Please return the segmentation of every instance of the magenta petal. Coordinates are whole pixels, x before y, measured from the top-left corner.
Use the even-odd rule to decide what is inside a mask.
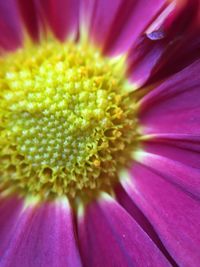
[[[8,246],[10,241],[10,237],[12,237],[7,233],[10,233],[14,231],[16,226],[16,222],[18,219],[19,215],[22,210],[23,206],[23,201],[16,197],[11,197],[13,198],[5,199],[0,199],[0,259],[1,259],[3,254],[6,250]]]
[[[79,0],[44,0],[40,2],[44,14],[53,32],[58,39],[62,41],[70,34],[74,34],[76,38],[78,33],[79,15]]]
[[[177,263],[181,266],[198,266],[200,259],[199,246],[200,248],[200,236],[197,234],[200,230],[200,225],[199,221],[200,215],[200,207],[199,202],[192,198],[181,189],[165,179],[162,178],[152,170],[139,164],[135,163],[135,164],[130,172],[131,180],[122,180],[122,184],[129,195],[150,221],[166,248]]]
[[[33,40],[38,41],[40,36],[40,30],[42,23],[42,18],[40,13],[40,9],[39,2],[36,0],[28,0],[30,1],[24,0],[17,0],[20,12],[23,20],[28,31],[28,32],[33,39]]]
[[[200,59],[194,63],[165,81],[159,86],[152,91],[144,97],[141,103],[142,110],[141,111],[141,122],[144,127],[144,132],[150,134],[162,134],[169,135],[173,134],[186,135],[187,140],[187,135],[200,137],[200,92],[199,88],[200,82],[200,78],[199,74],[200,68]]]
[[[130,0],[122,1],[124,0],[110,1],[104,0],[96,1],[94,5],[91,5],[91,2],[85,0],[84,3],[86,12],[85,16],[91,18],[89,27],[91,35],[97,44],[101,44],[104,49],[105,53],[117,54],[126,51],[135,42],[138,37],[144,30],[152,19],[161,8],[166,1],[162,0]]]
[[[90,36],[97,44],[101,44],[103,46],[104,43],[107,35],[108,35],[113,21],[117,14],[121,4],[121,0],[110,1],[104,0],[99,1],[89,0],[83,0],[82,3],[81,9],[83,22],[88,29]]]
[[[130,215],[114,200],[106,195],[104,198],[89,205],[83,214],[79,218],[79,228],[78,226],[80,245],[85,266],[98,267],[107,266],[105,267],[120,266],[126,267],[137,266],[170,266],[164,256],[148,236]]]
[[[21,45],[22,43],[22,30],[21,26],[19,13],[17,9],[16,1],[14,0],[7,0],[5,1],[0,1],[0,48],[11,50],[15,49]]]
[[[160,143],[176,147],[183,149],[190,150],[191,152],[195,151],[193,152],[199,153],[200,151],[200,137],[199,135],[183,134],[173,134],[165,133],[167,134],[160,133],[162,134],[153,134],[148,136],[148,140],[153,142]],[[189,165],[189,160],[188,163]]]
[[[143,152],[140,160],[142,164],[146,166],[150,169],[155,173],[174,184],[175,184],[181,188],[187,193],[191,195],[191,196],[200,200],[200,170],[192,167],[190,167],[177,161],[172,160],[172,159],[151,153],[145,153]]]
[[[145,36],[141,36],[140,38],[135,45],[131,50],[128,55],[128,75],[131,81],[137,84],[139,86],[137,87],[144,85],[145,83],[149,78],[152,74],[152,70],[154,66],[162,54],[162,50],[161,41],[157,41],[155,45],[152,40],[150,40]],[[151,42],[152,44],[153,42],[152,47],[151,46]]]
[[[66,266],[77,267],[82,266],[80,260],[76,244],[74,233],[74,229],[71,211],[70,212],[69,204],[65,201],[59,201],[56,203],[48,203],[38,206],[26,208],[18,214],[18,216],[13,223],[14,227],[6,230],[7,239],[10,239],[5,250],[1,252],[0,263],[0,267],[17,267],[21,266],[25,267],[46,266],[57,267]]]
[[[184,165],[191,166],[189,167],[200,169],[200,143],[199,145],[199,149],[197,149],[198,143],[196,145],[196,149],[192,149],[192,145],[191,144],[184,141],[182,142],[175,140],[174,141],[170,140],[159,140],[155,139],[157,140],[153,140],[145,142],[144,146],[144,150],[153,154],[155,154],[184,164]]]
[[[199,12],[200,4],[199,0],[187,0],[185,1],[172,1],[170,5],[166,7],[156,20],[150,26],[145,33],[132,48],[129,54],[129,74],[132,80],[141,85],[155,81],[156,81],[177,71],[192,63],[192,62],[200,57],[200,42],[199,38],[200,28]]]
[[[121,186],[122,185],[118,184],[115,190],[116,195],[117,199],[119,202],[142,228],[149,236],[157,246],[162,252],[172,265],[172,266],[177,267],[177,265],[168,252],[162,243],[157,234],[148,220],[144,215],[142,212],[135,204],[125,191]]]

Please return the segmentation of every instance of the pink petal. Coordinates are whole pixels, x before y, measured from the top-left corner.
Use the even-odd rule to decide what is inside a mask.
[[[125,1],[121,0],[113,1],[109,1],[103,0],[99,1],[95,1],[95,4],[92,4],[92,1],[83,0],[83,10],[87,12],[85,13],[86,21],[89,16],[89,24],[90,33],[94,41],[98,44],[100,43],[103,48],[105,53],[117,54],[125,51],[131,47],[131,46],[148,25],[152,19],[157,13],[164,5],[166,1],[164,0],[129,0]]]
[[[105,39],[108,34],[113,21],[116,16],[121,5],[121,0],[112,1],[100,0],[102,1],[92,0],[83,0],[82,2],[81,9],[82,17],[83,21],[82,22],[86,28],[88,28],[89,33],[91,38],[94,39],[97,44],[101,43],[101,47],[105,41]]]
[[[40,32],[41,24],[42,20],[41,15],[39,11],[40,10],[39,6],[39,2],[36,0],[28,0],[30,1],[24,0],[17,0],[20,12],[23,20],[28,31],[28,32],[33,39],[33,40],[38,41],[40,36]]]
[[[17,216],[13,216],[12,227],[10,229],[4,225],[6,221],[4,222],[3,226],[6,231],[7,239],[9,241],[1,252],[0,265],[2,267],[8,266],[13,267],[20,267],[18,266],[28,267],[43,266],[41,267],[49,266],[53,267],[70,266],[75,267],[82,266],[76,244],[74,232],[74,227],[71,212],[67,201],[62,200],[57,202],[48,203],[38,206],[26,208],[17,212],[16,212],[15,207],[11,206],[8,208]]]
[[[91,266],[100,267],[104,266],[108,267],[115,266],[124,266],[122,267],[131,266],[169,266],[169,264],[165,258],[156,246],[144,231],[140,227],[134,219],[114,200],[106,195],[105,197],[100,200],[89,205],[83,214],[79,218],[79,228],[78,226],[80,244],[82,253],[82,256],[85,266]]]
[[[5,199],[0,199],[0,259],[1,259],[3,254],[6,250],[9,244],[10,240],[10,235],[7,233],[11,232],[9,233],[13,232],[16,226],[16,222],[23,207],[23,203],[22,200],[16,197],[11,197],[13,198]]]
[[[200,92],[199,88],[200,82],[200,78],[199,74],[200,68],[200,59],[194,63],[165,81],[159,86],[152,91],[144,97],[141,103],[142,107],[141,114],[141,122],[144,127],[144,133],[158,135],[162,134],[167,135],[179,135],[186,139],[187,139],[187,136],[196,136],[198,140],[200,136]]]
[[[200,28],[200,15],[199,17],[200,4],[199,0],[187,0],[185,1],[173,1],[166,8],[150,26],[145,33],[132,48],[129,54],[129,74],[134,82],[140,85],[158,80],[180,70],[200,57],[200,42],[199,38]]]
[[[182,149],[185,149],[197,152],[198,154],[200,151],[200,137],[197,133],[197,135],[185,134],[173,134],[168,133],[164,134],[163,133],[161,134],[153,134],[148,136],[147,140],[172,146],[178,147]]]
[[[146,166],[161,177],[182,188],[182,190],[191,195],[191,196],[200,200],[200,170],[186,165],[177,161],[158,155],[152,153],[142,152],[138,160],[144,165]]]
[[[79,15],[79,0],[56,0],[58,1],[50,0],[42,0],[44,1],[40,1],[41,7],[46,19],[50,26],[53,32],[58,39],[62,41],[70,34],[74,34],[76,38],[78,33]]]
[[[199,146],[199,150],[192,149],[192,147],[190,143],[184,142],[181,143],[175,140],[174,142],[171,140],[167,142],[167,140],[154,140],[148,141],[142,144],[144,144],[144,150],[153,154],[155,154],[163,157],[168,158],[174,161],[177,161],[183,164],[191,167],[194,168],[200,169],[200,144]]]
[[[153,241],[162,252],[169,261],[174,267],[177,266],[176,264],[162,243],[157,234],[148,220],[141,211],[135,204],[125,191],[121,186],[119,183],[115,189],[116,196],[118,201],[134,219],[137,222]]]
[[[17,9],[16,1],[14,0],[8,0],[6,1],[0,1],[0,48],[6,49],[7,50],[11,50],[15,49],[21,45],[22,43],[22,30],[20,20],[19,13]]]
[[[152,170],[142,165],[135,163],[135,164],[130,172],[131,180],[122,180],[123,185],[128,194],[145,215],[151,223],[168,251],[177,263],[181,266],[198,266],[200,259],[199,247],[200,245],[200,236],[197,234],[200,230],[200,225],[199,221],[200,215],[200,208],[199,201],[197,201],[181,189],[165,179]]]

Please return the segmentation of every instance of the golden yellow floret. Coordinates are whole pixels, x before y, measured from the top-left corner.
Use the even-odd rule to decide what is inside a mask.
[[[0,59],[0,184],[2,191],[7,189],[25,194],[38,194],[43,197],[52,197],[65,194],[70,197],[89,195],[91,191],[107,190],[117,179],[117,173],[120,167],[125,166],[129,162],[131,153],[136,144],[135,138],[137,134],[137,124],[135,102],[128,92],[130,88],[125,78],[124,58],[107,59],[92,47],[82,44],[68,43],[63,44],[50,40],[37,45],[30,45]]]

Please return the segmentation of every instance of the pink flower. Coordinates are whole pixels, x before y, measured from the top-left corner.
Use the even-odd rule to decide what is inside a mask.
[[[200,0],[179,0],[175,1],[153,0],[23,0],[0,0],[0,77],[0,90],[0,166],[6,166],[10,179],[4,179],[4,169],[0,169],[0,267],[75,267],[84,266],[88,267],[169,266],[200,266],[200,239],[199,235],[200,225],[200,101]],[[7,55],[14,58],[19,48],[23,51],[24,40],[28,39],[25,32],[31,36],[35,48],[39,50],[40,44],[52,34],[66,45],[72,40],[75,48],[84,36],[87,45],[91,44],[101,51],[102,58],[117,58],[122,55],[126,55],[127,78],[130,82],[132,90],[130,94],[135,101],[137,126],[136,140],[138,145],[134,147],[131,155],[133,159],[127,168],[125,159],[123,168],[118,169],[116,182],[99,186],[90,184],[92,195],[86,203],[80,199],[89,193],[83,185],[78,194],[77,176],[73,180],[75,191],[73,198],[72,187],[70,183],[70,194],[66,193],[62,186],[55,190],[50,187],[58,185],[50,180],[42,188],[31,190],[30,182],[34,177],[34,187],[38,187],[37,175],[31,173],[20,183],[15,168],[22,168],[22,162],[16,163],[13,159],[13,144],[9,144],[10,132],[15,132],[25,124],[19,124],[17,115],[24,112],[23,107],[19,113],[20,104],[12,102],[3,72]],[[95,118],[84,105],[83,117],[86,112],[86,124],[101,116],[102,111],[94,107]],[[102,167],[95,179],[101,179],[102,173],[110,175],[110,169],[119,163],[115,157],[112,165],[109,160],[107,165]],[[120,134],[115,127],[116,144],[120,147],[117,156],[124,158]],[[25,141],[27,127],[22,132],[24,140],[18,135],[22,157],[27,148]],[[97,157],[93,162],[91,178],[93,174],[104,162],[102,158]],[[6,128],[5,124],[6,116],[14,115],[14,124]],[[14,84],[19,97],[23,89],[14,77]],[[115,107],[116,122],[121,119],[121,109]],[[39,94],[42,89],[37,94],[37,111],[44,96]],[[52,107],[51,97],[46,94],[46,105]],[[127,102],[132,106],[122,111],[124,117],[132,108],[133,103]],[[111,94],[101,99],[109,105]],[[46,197],[46,187],[56,196]],[[75,148],[66,160],[73,160]],[[78,124],[73,118],[67,126]],[[47,176],[52,178],[48,162]],[[83,177],[90,182],[89,171]],[[25,101],[30,96],[25,94],[20,101]],[[55,101],[62,106],[64,98]],[[28,75],[26,71],[20,74],[23,82],[23,75]],[[42,59],[49,64],[49,57]],[[62,78],[69,74],[66,69]],[[117,103],[119,96],[113,95]],[[51,115],[57,117],[52,108]],[[56,65],[60,71],[63,65]],[[25,84],[33,88],[35,84]],[[130,124],[122,124],[122,129]],[[83,99],[89,95],[81,94]],[[34,111],[36,107],[28,105]],[[56,132],[56,141],[60,132]],[[39,149],[41,144],[33,147]],[[80,175],[85,171],[82,167]],[[4,115],[5,110],[10,111]],[[37,144],[37,138],[33,140]],[[90,150],[95,148],[91,145]]]

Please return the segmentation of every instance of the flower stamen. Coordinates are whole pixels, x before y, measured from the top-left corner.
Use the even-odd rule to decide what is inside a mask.
[[[134,99],[131,98],[127,89],[127,83],[124,77],[124,61],[120,58],[112,60],[102,57],[100,53],[91,47],[86,47],[82,44],[69,43],[65,44],[50,41],[42,43],[39,47],[34,45],[20,50],[3,58],[0,77],[0,164],[1,186],[10,188],[24,194],[38,194],[44,197],[51,197],[65,194],[72,197],[109,188],[117,179],[117,173],[120,167],[127,165],[131,157],[131,153],[136,145],[137,123]]]

